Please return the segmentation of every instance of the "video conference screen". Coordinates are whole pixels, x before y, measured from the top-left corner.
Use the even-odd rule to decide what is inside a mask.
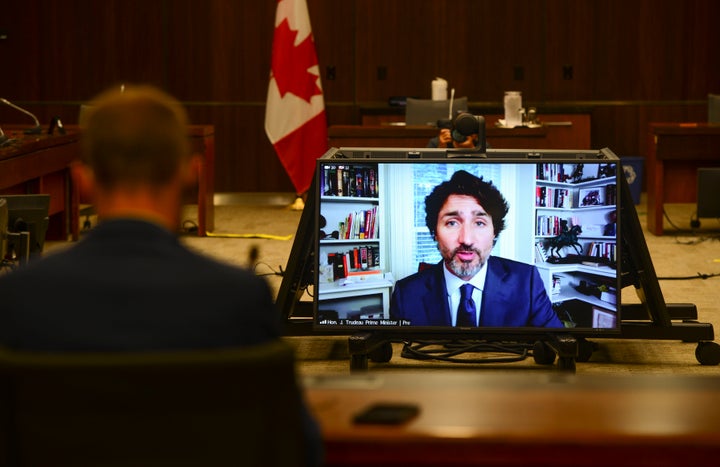
[[[317,164],[315,202],[316,230],[314,289],[314,326],[323,330],[358,330],[471,332],[534,330],[610,333],[619,331],[620,317],[618,195],[619,159],[589,152],[555,158],[548,154],[531,159],[502,154],[481,159],[446,158],[430,151],[411,158],[384,157],[381,151],[363,156],[320,159]]]

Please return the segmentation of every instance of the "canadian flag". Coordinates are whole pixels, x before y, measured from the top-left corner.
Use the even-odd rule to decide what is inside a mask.
[[[318,63],[306,0],[279,0],[277,5],[272,53],[272,62],[265,118],[265,131],[287,173],[290,177],[298,195],[306,192],[309,188],[313,177],[316,159],[328,150],[326,117]]]

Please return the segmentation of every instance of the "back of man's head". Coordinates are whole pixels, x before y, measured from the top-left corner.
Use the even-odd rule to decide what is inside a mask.
[[[83,161],[92,168],[97,185],[109,189],[122,185],[126,186],[143,185],[160,186],[169,182],[176,175],[181,164],[190,154],[187,132],[187,114],[179,102],[171,96],[152,86],[113,88],[101,94],[93,100],[88,112],[82,139]]]

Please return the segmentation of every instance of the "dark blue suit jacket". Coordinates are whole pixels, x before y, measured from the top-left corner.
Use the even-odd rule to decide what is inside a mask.
[[[553,310],[542,281],[537,270],[534,266],[508,259],[491,256],[488,261],[486,279],[481,306],[480,325],[487,327],[563,327],[562,323]],[[443,271],[443,262],[433,266],[396,282],[391,301],[390,310],[391,318],[409,320],[413,326],[452,326]]]
[[[193,252],[182,245],[174,234],[154,224],[137,220],[109,220],[101,223],[76,244],[61,252],[48,255],[0,278],[0,345],[16,349],[54,351],[138,351],[235,347],[261,343],[281,338],[282,323],[267,282],[249,271],[216,261]],[[320,462],[322,445],[319,430],[309,413],[305,410],[306,435],[312,458],[308,463],[317,466]]]

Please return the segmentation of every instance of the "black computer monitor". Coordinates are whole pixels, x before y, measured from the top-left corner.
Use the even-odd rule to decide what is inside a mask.
[[[49,221],[50,194],[27,194],[25,195],[0,195],[7,203],[8,218],[7,229],[7,255],[20,262],[24,262],[38,256],[42,253]]]
[[[707,167],[697,169],[697,218],[716,218],[720,219],[720,200],[717,195],[718,186],[720,186],[720,168]]]
[[[452,119],[460,112],[468,112],[468,97],[460,97],[452,101],[452,110],[450,100],[433,100],[425,99],[407,98],[406,111],[406,125],[411,126],[436,126],[438,121],[442,119]]]

